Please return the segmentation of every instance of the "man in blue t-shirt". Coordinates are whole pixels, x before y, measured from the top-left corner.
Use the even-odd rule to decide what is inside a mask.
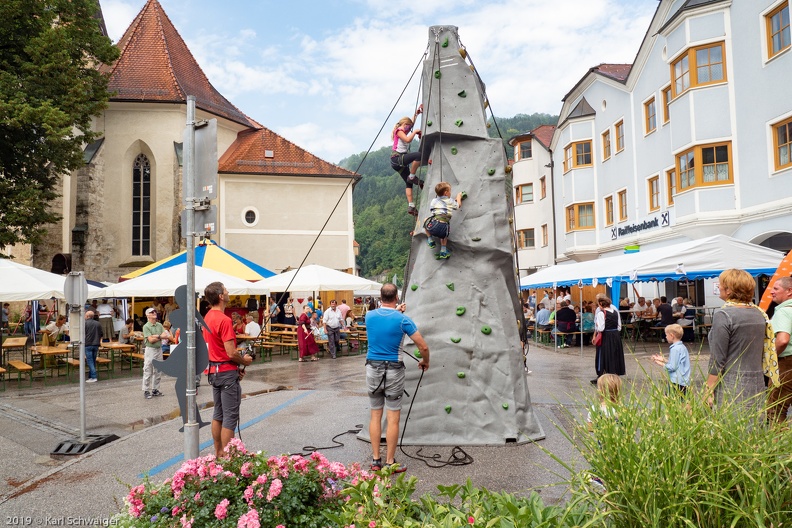
[[[400,357],[402,339],[405,334],[411,338],[421,353],[419,368],[425,371],[429,368],[429,348],[412,320],[404,314],[405,304],[398,305],[398,294],[396,286],[388,282],[381,287],[381,307],[366,313],[366,328],[369,345],[366,364],[366,378],[371,410],[369,429],[372,451],[371,469],[378,472],[383,466],[380,451],[381,425],[384,406],[387,411],[386,450],[386,465],[395,464],[395,453],[398,441],[401,402],[404,391],[405,367]],[[399,473],[406,470],[406,466],[399,466],[394,472]]]

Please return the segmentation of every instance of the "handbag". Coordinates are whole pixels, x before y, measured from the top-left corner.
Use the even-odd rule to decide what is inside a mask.
[[[602,339],[602,333],[595,331],[595,332],[592,338],[592,344],[597,347],[601,345]]]

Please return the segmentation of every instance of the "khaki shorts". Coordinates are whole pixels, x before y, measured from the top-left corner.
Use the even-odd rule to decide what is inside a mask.
[[[374,361],[366,361],[366,379],[370,402],[370,409],[375,410],[384,408],[390,411],[397,411],[401,410],[405,379],[405,368],[403,362]]]

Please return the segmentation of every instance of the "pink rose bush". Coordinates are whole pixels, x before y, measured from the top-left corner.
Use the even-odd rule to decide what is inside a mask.
[[[325,513],[341,510],[350,498],[342,492],[349,486],[373,479],[375,475],[363,470],[357,463],[349,466],[327,460],[322,454],[315,452],[306,458],[299,455],[267,456],[248,452],[240,440],[233,438],[226,450],[228,456],[218,459],[211,455],[185,461],[172,477],[159,484],[154,484],[147,480],[142,484],[131,488],[125,500],[126,511],[115,517],[118,526],[145,527],[196,527],[269,528],[322,527],[330,525]]]

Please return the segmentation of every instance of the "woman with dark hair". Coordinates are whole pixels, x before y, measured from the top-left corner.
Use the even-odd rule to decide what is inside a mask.
[[[598,299],[599,308],[595,316],[595,330],[602,335],[600,346],[598,346],[595,361],[595,368],[598,377],[606,373],[620,375],[626,374],[623,348],[620,334],[621,324],[619,313],[616,307],[612,305],[610,298],[603,296]],[[597,380],[593,379],[591,383],[596,384]]]
[[[712,393],[709,402],[721,403],[726,393],[728,398],[743,402],[750,401],[749,406],[758,409],[764,404],[764,398],[758,396],[765,392],[763,366],[763,354],[768,322],[765,314],[751,301],[755,294],[756,282],[745,270],[729,269],[722,272],[719,278],[720,298],[725,301],[723,307],[714,312],[708,338],[711,354],[708,370],[707,387]]]
[[[312,311],[310,306],[306,305],[298,323],[297,332],[298,339],[299,361],[304,362],[306,357],[311,356],[311,361],[317,361],[316,355],[319,350],[312,331],[311,324],[311,319]]]

